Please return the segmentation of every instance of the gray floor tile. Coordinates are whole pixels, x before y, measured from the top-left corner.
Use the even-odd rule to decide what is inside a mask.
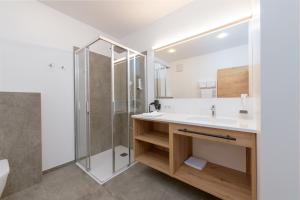
[[[139,164],[136,164],[124,173],[116,177],[104,185],[113,195],[123,198],[125,200],[134,200],[132,199],[141,200],[172,200],[176,199],[185,200],[216,200],[218,199],[208,194],[194,188],[157,171]]]
[[[2,200],[49,200],[47,199],[56,200],[58,199],[58,196],[54,194],[48,193],[47,192],[44,188],[44,187],[38,184],[17,193],[16,193],[5,198]]]
[[[110,194],[107,190],[102,187],[103,188],[100,188],[93,192],[85,195],[84,196],[77,199],[75,200],[123,200],[112,196],[112,194]]]
[[[177,200],[218,200],[216,198],[159,172],[141,164],[136,164],[128,170],[112,179],[103,186],[98,184],[75,165],[70,165],[49,173],[43,176],[42,182],[5,198],[2,200]]]

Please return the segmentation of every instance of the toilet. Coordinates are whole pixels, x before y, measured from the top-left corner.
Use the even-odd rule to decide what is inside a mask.
[[[9,172],[10,168],[9,170],[9,165],[8,160],[4,159],[5,160],[0,160],[0,199],[2,194],[2,193],[6,184],[7,179]]]

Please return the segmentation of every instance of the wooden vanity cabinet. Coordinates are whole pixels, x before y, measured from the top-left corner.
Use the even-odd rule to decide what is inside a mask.
[[[139,119],[134,119],[134,154],[135,160],[140,162],[195,187],[211,194],[219,198],[227,200],[256,200],[256,178],[257,174],[256,169],[256,133],[251,133],[204,127],[143,120]],[[197,170],[184,164],[184,161],[192,155],[193,144],[192,141],[194,139],[205,140],[239,146],[246,148],[246,173],[242,172],[212,163],[208,163],[206,167],[202,170]]]

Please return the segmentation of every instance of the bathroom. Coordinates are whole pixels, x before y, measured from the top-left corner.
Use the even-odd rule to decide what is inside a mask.
[[[21,199],[76,199],[149,199],[153,200],[168,199],[256,199],[300,199],[299,74],[299,2],[295,0],[282,1],[236,0],[176,0],[154,1],[145,0],[133,1],[62,1],[0,1],[0,119],[0,199],[8,200]]]

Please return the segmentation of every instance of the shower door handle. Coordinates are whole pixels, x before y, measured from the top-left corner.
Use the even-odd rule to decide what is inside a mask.
[[[90,108],[88,100],[86,103],[86,111],[88,115],[90,112]]]

